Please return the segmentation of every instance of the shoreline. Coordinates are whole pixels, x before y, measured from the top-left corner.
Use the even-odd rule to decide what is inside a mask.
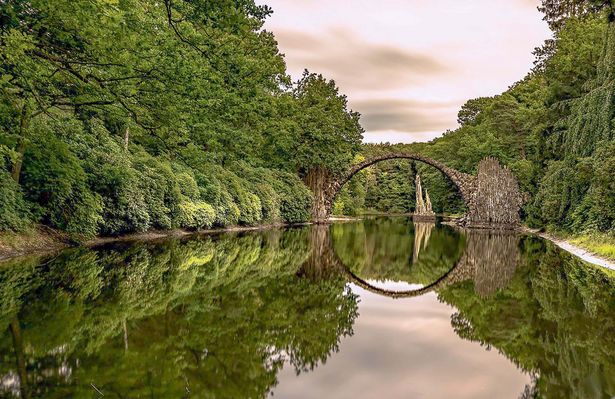
[[[559,238],[552,234],[525,227],[523,227],[521,231],[533,234],[538,236],[553,243],[560,248],[581,259],[586,262],[602,267],[607,268],[611,270],[615,270],[615,261],[599,255],[589,250],[571,243],[570,241],[562,238]]]
[[[97,237],[79,244],[72,244],[65,233],[40,225],[31,232],[19,234],[7,233],[0,235],[0,264],[21,257],[50,255],[67,249],[81,247],[92,248],[107,244],[124,242],[128,243],[137,241],[144,242],[170,238],[177,238],[204,235],[211,235],[223,233],[256,231],[307,225],[311,223],[286,224],[282,223],[273,223],[254,226],[233,226],[221,228],[192,231],[182,229],[162,230],[152,230],[144,232],[127,234],[113,237],[107,236]],[[22,240],[16,245],[10,245],[13,240]]]
[[[31,232],[24,234],[0,234],[0,265],[4,262],[21,257],[38,255],[43,256],[59,252],[70,248],[83,247],[91,248],[111,243],[143,241],[144,242],[176,237],[185,237],[201,235],[210,235],[223,233],[256,231],[297,226],[305,226],[313,223],[308,222],[295,224],[275,223],[253,226],[236,226],[196,231],[190,231],[182,229],[164,230],[153,230],[140,233],[134,233],[113,237],[97,237],[77,245],[72,244],[65,233],[40,225]],[[522,226],[519,232],[533,234],[552,242],[560,248],[589,263],[615,271],[615,260],[608,259],[580,246],[574,244],[567,240],[548,233]],[[328,222],[348,222],[361,220],[365,217],[350,217],[332,216]],[[21,240],[19,245],[10,245],[13,240]]]

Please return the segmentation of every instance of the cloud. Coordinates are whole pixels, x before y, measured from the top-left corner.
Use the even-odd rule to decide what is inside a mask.
[[[359,1],[350,8],[348,0],[256,0],[272,6],[275,12],[265,26],[276,35],[281,51],[285,53],[289,72],[297,79],[305,68],[335,80],[341,91],[348,96],[352,108],[362,113],[362,122],[367,131],[364,138],[366,142],[397,141],[409,142],[429,140],[457,126],[456,117],[458,110],[467,99],[498,94],[525,75],[532,66],[532,50],[552,34],[536,9],[541,0],[508,0],[504,2],[489,0],[475,0],[468,2],[456,0],[384,0],[379,2]]]
[[[443,131],[456,124],[451,115],[455,115],[455,111],[458,107],[457,103],[435,102],[426,102],[404,99],[368,99],[370,100],[355,101],[351,103],[353,109],[362,113],[362,125],[368,131],[395,131],[408,132]]]
[[[329,78],[334,78],[344,90],[384,90],[397,88],[418,81],[424,77],[438,75],[446,72],[447,68],[431,56],[386,44],[367,42],[350,31],[339,28],[335,28],[319,34],[312,34],[291,30],[277,29],[275,33],[277,40],[287,55],[286,59],[290,70],[295,74],[305,68],[309,69],[313,72],[321,73]]]

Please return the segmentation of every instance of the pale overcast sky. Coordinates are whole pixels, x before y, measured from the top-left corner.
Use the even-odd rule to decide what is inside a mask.
[[[305,67],[335,80],[343,93],[347,94],[352,108],[362,114],[366,142],[404,142],[427,141],[457,126],[456,116],[461,105],[471,98],[499,94],[530,71],[533,60],[532,51],[551,35],[537,8],[539,0],[258,0],[273,7],[274,13],[264,27],[274,33],[285,56],[289,71],[294,78],[298,78]]]

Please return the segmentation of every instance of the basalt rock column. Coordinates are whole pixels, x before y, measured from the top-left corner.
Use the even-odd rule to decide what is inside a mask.
[[[486,158],[478,164],[478,171],[475,188],[468,204],[468,213],[465,219],[465,227],[475,228],[515,229],[520,223],[519,211],[522,204],[522,198],[516,178],[508,168],[504,167],[494,158]]]
[[[423,190],[420,175],[416,174],[416,181],[415,185],[416,189],[416,205],[415,212],[413,215],[413,220],[418,221],[435,221],[436,219],[435,214],[432,209],[432,205],[429,196],[426,190],[425,191],[426,200],[423,199]]]

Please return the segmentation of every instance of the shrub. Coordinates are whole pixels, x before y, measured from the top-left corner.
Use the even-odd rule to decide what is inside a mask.
[[[298,223],[308,221],[311,215],[310,210],[312,203],[312,193],[302,181],[298,177],[287,172],[275,171],[274,175],[276,178],[274,187],[280,198],[280,213],[283,220],[288,223]]]
[[[138,179],[138,173],[132,169],[110,164],[102,164],[96,175],[95,189],[103,196],[103,220],[100,231],[104,234],[113,235],[137,231],[144,231],[151,227],[151,220],[143,193],[140,189]]]
[[[140,152],[134,156],[133,160],[135,169],[139,172],[139,188],[143,195],[146,202],[152,226],[157,228],[168,229],[174,226],[179,212],[179,205],[182,200],[181,192],[170,165],[168,162],[155,158],[144,152]]]
[[[251,189],[258,197],[261,203],[261,207],[262,221],[266,221],[275,223],[281,221],[280,208],[280,201],[279,194],[274,190],[275,180],[272,170],[264,168],[255,168],[243,163],[237,163],[233,169],[236,174],[250,183]]]
[[[8,173],[0,171],[0,231],[5,230],[17,232],[22,231],[31,224],[31,216],[26,203],[24,199],[20,188],[16,182],[12,179]]]
[[[83,161],[83,167],[87,175],[90,188],[101,196],[103,207],[102,215],[103,219],[100,226],[101,233],[107,235],[114,235],[138,231],[144,231],[150,228],[152,224],[148,206],[141,185],[141,177],[139,172],[133,168],[131,156],[110,134],[108,130],[97,120],[90,120],[89,125],[89,131],[78,134],[73,134],[64,139],[70,143],[71,147]]]
[[[98,225],[101,221],[102,203],[100,196],[92,192],[88,187],[86,174],[81,166],[81,162],[69,148],[67,144],[61,141],[42,123],[37,123],[33,130],[33,143],[26,152],[24,159],[21,182],[26,198],[32,202],[38,205],[36,211],[38,217],[45,223],[71,233],[75,239],[87,239],[97,234]]]
[[[239,218],[240,212],[231,195],[226,189],[217,176],[221,173],[221,168],[212,165],[208,165],[201,168],[201,170],[195,172],[195,177],[201,193],[201,199],[210,204],[215,209],[215,220],[214,225],[223,227],[225,226],[237,224]]]
[[[216,214],[213,207],[205,202],[201,201],[194,202],[188,201],[184,201],[179,204],[179,214],[178,221],[180,226],[186,228],[192,229],[211,228],[216,219]]]

